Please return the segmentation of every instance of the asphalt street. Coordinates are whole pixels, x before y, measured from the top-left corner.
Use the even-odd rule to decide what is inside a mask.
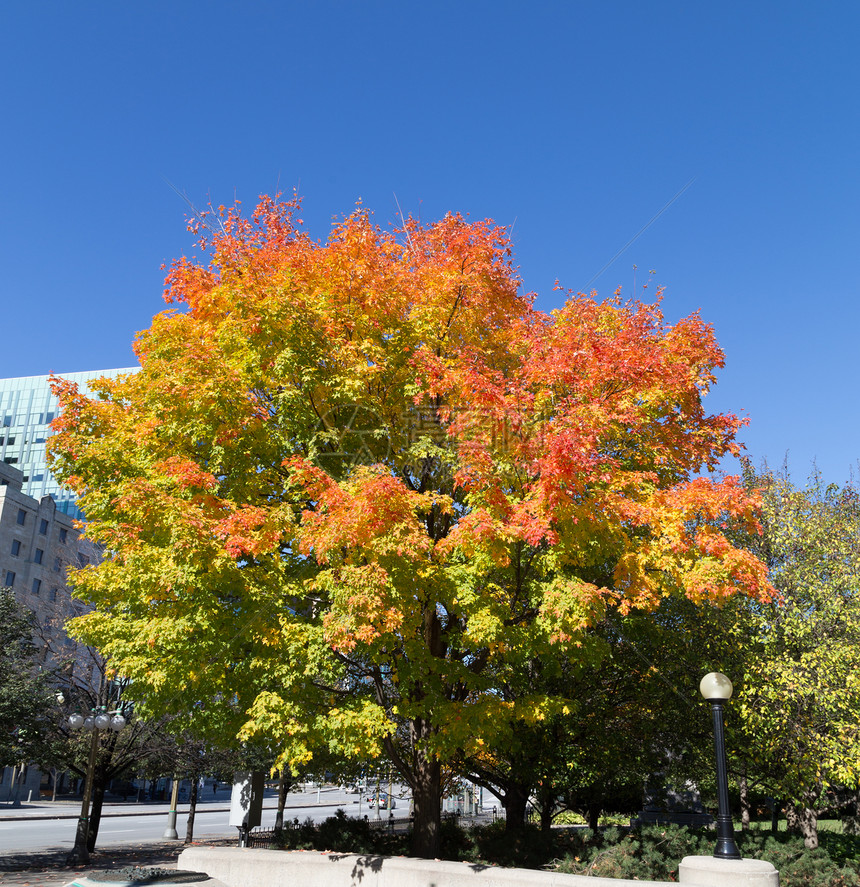
[[[25,804],[21,808],[0,807],[0,856],[38,850],[69,849],[73,845],[79,806],[71,802]],[[169,804],[105,804],[99,830],[98,845],[102,846],[132,842],[161,841],[168,823]],[[284,818],[320,822],[342,807],[348,815],[376,817],[376,810],[369,809],[365,799],[359,806],[357,794],[331,788],[288,795]],[[223,790],[219,796],[198,803],[194,826],[194,838],[204,840],[217,837],[237,837],[237,829],[229,825],[229,790]],[[277,804],[273,792],[266,792],[261,827],[273,827]],[[179,803],[176,825],[180,843],[184,838],[188,811],[188,804]],[[387,818],[388,812],[383,809],[379,816]]]

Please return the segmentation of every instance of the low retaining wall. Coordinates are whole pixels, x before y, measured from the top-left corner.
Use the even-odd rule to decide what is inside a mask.
[[[191,847],[180,853],[178,869],[206,872],[229,887],[381,887],[635,887],[676,887],[670,883],[593,877],[447,861],[359,855],[312,851],[285,851],[224,847]],[[710,857],[686,857],[680,865],[679,881],[693,887],[778,887],[778,874],[771,864],[757,860],[717,860]]]

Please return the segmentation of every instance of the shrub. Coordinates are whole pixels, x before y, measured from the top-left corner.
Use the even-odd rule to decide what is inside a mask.
[[[278,849],[291,850],[327,850],[343,852],[382,855],[399,855],[408,852],[408,836],[388,833],[382,830],[372,828],[367,820],[348,817],[343,809],[338,809],[334,815],[317,825],[309,818],[300,824],[297,819],[276,834],[274,844]]]
[[[611,828],[589,840],[579,853],[569,854],[558,862],[557,869],[564,872],[597,876],[645,880],[677,880],[679,864],[685,855],[712,855],[716,838],[713,831],[695,830],[673,825],[655,825],[638,828],[623,835]],[[770,862],[780,871],[780,887],[860,887],[860,864],[856,861],[860,843],[849,836],[833,834],[822,838],[822,847],[811,852],[804,847],[802,838],[791,835],[772,836],[762,832],[747,832],[735,836],[743,857],[762,859]]]
[[[528,824],[520,832],[508,833],[504,820],[466,830],[452,821],[443,821],[441,839],[443,859],[526,868],[551,868],[567,873],[640,880],[677,881],[679,863],[686,855],[712,855],[716,839],[714,830],[696,830],[674,825],[648,825],[636,829],[611,827],[594,832],[585,828],[556,828],[547,832]],[[736,835],[743,857],[769,860],[780,872],[780,887],[860,887],[860,837],[830,832],[820,834],[821,846],[812,852],[806,849],[800,836],[751,831]],[[349,818],[340,810],[317,827],[310,819],[301,824],[296,820],[278,834],[278,846],[284,849],[310,849],[380,855],[404,855],[409,853],[409,834],[389,834],[386,830],[373,828],[367,820]]]

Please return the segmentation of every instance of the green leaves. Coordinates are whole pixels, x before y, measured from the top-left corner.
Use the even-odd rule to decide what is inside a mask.
[[[860,745],[857,725],[860,720],[860,545],[860,498],[852,487],[827,486],[814,474],[805,487],[796,489],[786,477],[769,472],[755,477],[748,472],[748,482],[761,488],[763,537],[751,543],[770,566],[770,575],[781,596],[771,603],[744,607],[739,615],[750,651],[743,661],[744,671],[737,704],[744,736],[743,745],[750,750],[751,771],[774,793],[803,805],[818,797],[828,784],[856,785],[860,779]]]

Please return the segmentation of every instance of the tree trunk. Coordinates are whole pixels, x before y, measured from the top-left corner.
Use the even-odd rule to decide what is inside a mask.
[[[774,836],[778,833],[779,814],[780,810],[779,805],[779,801],[775,797],[771,799],[771,809],[772,813],[771,818],[771,831]]]
[[[414,740],[412,757],[413,761],[413,831],[411,852],[414,857],[431,859],[439,857],[441,834],[441,766],[437,757],[427,750],[426,741],[429,737],[430,727],[424,719],[416,719],[413,723],[413,732]]]
[[[557,795],[548,780],[542,780],[538,785],[536,792],[537,804],[539,815],[540,825],[541,831],[548,832],[551,828],[557,804]]]
[[[288,783],[285,772],[283,770],[280,775],[278,787],[278,797],[275,823],[274,827],[281,830],[283,827],[285,802],[286,802],[288,790]]]
[[[184,843],[189,844],[193,843],[194,824],[198,794],[199,782],[199,777],[192,775],[189,799],[189,808]]]
[[[551,830],[553,819],[553,806],[550,802],[546,804],[542,805],[540,812],[540,827],[543,832],[548,832]]]
[[[510,833],[519,832],[523,830],[526,818],[526,813],[529,797],[529,786],[521,784],[510,784],[501,800],[506,812],[506,821],[505,832]]]
[[[94,780],[91,810],[88,829],[87,845],[87,849],[91,854],[95,847],[98,834],[106,785],[106,779],[105,774],[102,768],[97,768]]]
[[[750,806],[747,776],[745,772],[738,777],[738,783],[740,796],[741,816],[741,829],[746,832],[750,827]]]
[[[796,806],[794,804],[788,803],[785,808],[786,826],[788,834],[800,834],[800,828],[799,819]]]
[[[852,793],[850,802],[852,806],[853,812],[847,816],[843,818],[842,827],[845,834],[856,835],[860,834],[860,791],[856,791]]]
[[[600,804],[589,804],[587,811],[588,815],[588,827],[594,832],[598,831],[599,823],[599,817],[602,809]]]
[[[786,811],[789,822],[795,821],[792,830],[798,832],[803,836],[804,844],[807,849],[816,849],[819,845],[817,822],[817,811],[812,807],[790,804]],[[791,816],[788,815],[791,810]]]

